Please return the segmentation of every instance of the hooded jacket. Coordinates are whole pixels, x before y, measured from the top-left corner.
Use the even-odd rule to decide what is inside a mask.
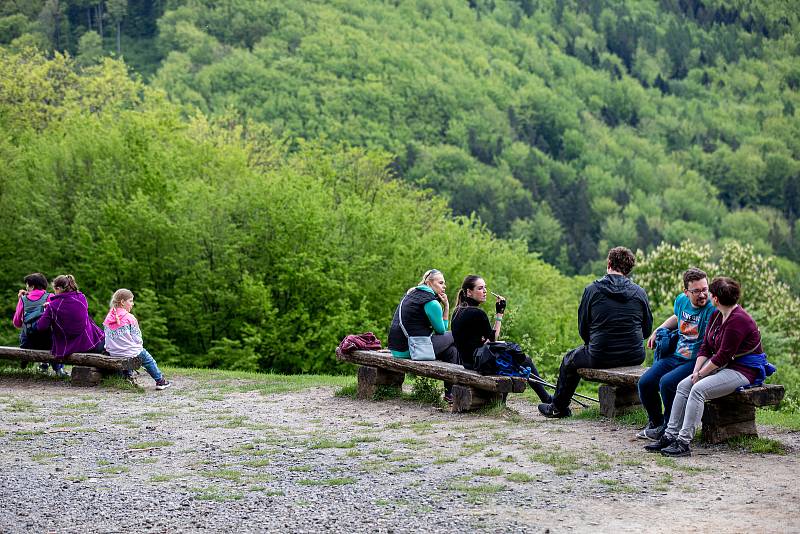
[[[122,308],[111,308],[103,322],[105,338],[105,348],[108,353],[113,356],[137,356],[144,350],[142,336],[137,319],[130,313]]]
[[[97,348],[104,339],[103,333],[88,314],[88,305],[85,296],[79,292],[73,291],[52,295],[44,313],[37,323],[37,330],[45,330],[52,327],[52,344],[51,353],[57,358],[62,358],[70,354],[78,352],[87,352]]]
[[[580,334],[592,357],[611,363],[617,362],[621,365],[630,365],[632,361],[643,361],[645,355],[643,340],[651,334],[653,322],[648,300],[644,290],[623,275],[609,274],[595,281],[585,288],[578,312],[578,324]]]

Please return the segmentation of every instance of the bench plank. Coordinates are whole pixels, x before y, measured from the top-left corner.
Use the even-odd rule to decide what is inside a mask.
[[[56,359],[49,351],[25,349],[17,347],[0,346],[0,358],[28,362],[62,363],[70,365],[100,368],[118,371],[127,370],[135,370],[142,366],[138,356],[128,357],[114,357],[109,355],[89,353],[73,353],[62,359]]]
[[[397,372],[406,373],[433,378],[496,393],[521,392],[525,390],[526,384],[525,379],[500,376],[484,376],[474,371],[468,370],[459,365],[438,361],[428,361],[420,362],[407,359],[394,358],[388,350],[376,351],[362,351],[358,350],[348,353],[342,353],[337,347],[336,354],[339,360],[366,366],[386,369]]]

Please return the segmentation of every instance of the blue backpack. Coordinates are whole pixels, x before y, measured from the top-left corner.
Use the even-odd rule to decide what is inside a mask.
[[[507,342],[490,342],[485,344],[476,352],[475,359],[475,370],[484,375],[514,376],[528,378],[531,373],[531,368],[523,365],[527,357],[518,344]]]
[[[23,307],[22,327],[20,333],[20,346],[24,348],[40,348],[31,346],[35,338],[40,338],[49,340],[49,332],[38,332],[36,326],[37,322],[44,312],[44,305],[51,294],[46,292],[37,300],[32,300],[26,295],[22,297]],[[39,346],[38,340],[35,344]]]

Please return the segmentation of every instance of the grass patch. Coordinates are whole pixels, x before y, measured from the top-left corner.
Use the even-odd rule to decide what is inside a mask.
[[[213,470],[201,471],[201,475],[207,478],[229,480],[238,482],[242,478],[242,474],[239,470],[221,468]]]
[[[175,443],[170,441],[164,440],[157,440],[155,441],[151,441],[139,442],[133,443],[128,445],[128,449],[133,450],[137,450],[155,448],[165,447],[170,446]]]
[[[521,472],[517,472],[513,473],[506,474],[506,480],[513,482],[522,483],[527,483],[534,482],[539,480],[539,478],[530,474]]]
[[[668,457],[660,456],[655,459],[656,465],[663,467],[672,469],[690,474],[700,473],[706,469],[703,468],[685,465],[677,462],[674,458]]]
[[[169,367],[162,368],[168,376],[177,375],[196,379],[207,385],[211,389],[245,392],[256,391],[264,395],[293,392],[315,387],[343,387],[352,383],[353,377],[342,375],[315,375],[309,374],[287,375],[269,373],[193,368],[175,368]]]
[[[113,475],[125,473],[130,471],[130,468],[125,466],[111,466],[107,467],[103,467],[97,470],[99,473],[108,474],[115,474]]]
[[[373,401],[378,401],[401,398],[403,394],[402,393],[402,388],[397,386],[383,385],[378,385],[375,387],[375,391],[372,397]]]
[[[6,404],[6,411],[15,413],[28,412],[35,412],[37,409],[31,401],[23,399],[16,399]]]
[[[462,481],[453,481],[444,486],[445,490],[455,491],[465,493],[467,501],[473,504],[480,504],[486,501],[487,496],[506,490],[505,484],[481,484],[477,485]]]
[[[262,467],[270,464],[272,462],[268,459],[259,459],[255,460],[250,460],[242,462],[242,466],[243,465],[250,467]]]
[[[313,470],[312,466],[302,465],[300,466],[290,466],[287,470],[291,472],[309,472]]]
[[[31,456],[32,460],[39,463],[46,463],[47,461],[62,456],[58,453],[38,453]]]
[[[100,413],[99,402],[86,402],[65,404],[61,406],[62,409],[68,411],[74,411],[79,412],[85,414],[96,414]]]
[[[438,465],[450,463],[454,463],[458,461],[458,457],[441,457],[441,456],[436,458],[433,462],[434,465]]]
[[[779,411],[767,408],[761,408],[756,410],[756,419],[757,423],[767,425],[774,426],[790,430],[800,430],[800,413],[793,413],[785,411]]]
[[[485,476],[492,477],[499,476],[503,475],[503,470],[499,468],[490,468],[482,468],[475,471],[472,473],[476,476]]]
[[[337,486],[353,484],[356,482],[356,479],[351,477],[337,477],[339,478],[319,479],[302,479],[297,482],[299,485],[310,486]]]
[[[317,441],[313,442],[309,445],[309,449],[320,449],[337,448],[344,449],[353,448],[355,445],[355,441],[351,440],[345,441],[340,441],[324,438]]]
[[[224,492],[218,488],[212,487],[208,487],[206,488],[202,488],[195,490],[194,498],[198,500],[205,500],[217,502],[228,502],[242,499],[242,493]]]
[[[119,375],[111,375],[101,378],[100,387],[140,393],[144,393],[145,389],[134,382]]]
[[[638,492],[636,488],[630,485],[624,484],[617,480],[609,479],[599,479],[598,482],[603,485],[607,487],[611,492],[618,493],[636,493]]]
[[[776,440],[754,436],[740,436],[730,439],[726,443],[729,447],[734,449],[743,450],[754,453],[775,454],[781,455],[786,453],[786,446],[782,443]]]
[[[82,482],[87,480],[89,478],[85,475],[73,475],[75,476],[70,476],[66,477],[66,480],[73,482]]]
[[[355,399],[357,396],[358,388],[357,383],[351,383],[336,389],[334,393],[334,397],[345,398],[350,398]]]
[[[364,435],[363,436],[359,436],[355,437],[352,441],[356,443],[368,443],[380,441],[382,439],[378,436],[374,436]]]
[[[263,496],[282,496],[286,494],[281,490],[272,490],[267,487],[263,486],[252,486],[248,488],[248,491],[255,492],[261,492]]]
[[[421,403],[439,405],[443,403],[441,396],[443,392],[441,381],[427,377],[415,376],[412,387],[412,392],[409,396],[410,399]]]
[[[535,462],[549,465],[553,467],[556,475],[563,475],[570,474],[579,469],[581,466],[576,455],[572,453],[563,452],[559,450],[553,451],[543,451],[534,453],[530,455],[530,459]]]

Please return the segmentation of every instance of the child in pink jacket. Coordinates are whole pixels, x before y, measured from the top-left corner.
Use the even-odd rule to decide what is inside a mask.
[[[105,335],[105,349],[112,356],[139,356],[143,366],[156,383],[156,390],[163,390],[171,386],[170,382],[164,378],[154,359],[144,347],[141,333],[137,320],[130,312],[134,304],[134,295],[129,289],[119,289],[113,294],[110,304],[110,309],[106,318],[103,323]]]

